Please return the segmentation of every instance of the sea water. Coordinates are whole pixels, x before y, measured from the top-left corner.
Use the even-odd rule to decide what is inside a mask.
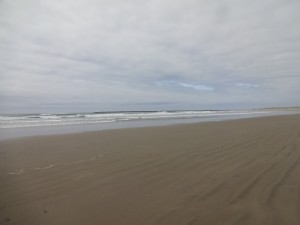
[[[181,119],[181,120],[193,118],[198,118],[217,117],[224,116],[241,115],[257,113],[267,113],[265,112],[241,111],[218,111],[207,110],[203,111],[141,111],[109,112],[99,112],[83,113],[41,114],[22,114],[0,115],[0,128],[12,128],[33,127],[50,126],[71,125],[86,124],[117,123],[123,121],[151,120],[174,119]]]
[[[274,114],[274,111],[258,110],[190,110],[188,111],[130,111],[108,112],[73,113],[39,114],[5,114],[0,115],[0,140],[17,137],[51,134],[58,134],[80,132],[99,130],[138,127],[156,126],[176,124],[223,120],[254,117]]]

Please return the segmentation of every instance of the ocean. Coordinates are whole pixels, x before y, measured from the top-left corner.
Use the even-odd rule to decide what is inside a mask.
[[[102,112],[80,113],[75,113],[47,114],[12,114],[0,115],[0,128],[13,128],[30,127],[53,126],[72,125],[85,124],[118,123],[125,121],[159,120],[174,119],[178,119],[182,120],[194,118],[203,118],[220,117],[238,115],[243,115],[267,113],[268,112],[246,111],[232,111],[203,110],[199,111],[131,111],[109,112]]]
[[[107,112],[70,113],[64,113],[20,114],[4,114],[0,115],[0,140],[12,138],[38,135],[61,134],[83,132],[90,131],[125,128],[136,127],[141,127],[160,126],[176,124],[193,123],[234,119],[255,117],[271,115],[278,115],[289,114],[289,111],[259,110],[181,110],[179,111],[129,111]]]

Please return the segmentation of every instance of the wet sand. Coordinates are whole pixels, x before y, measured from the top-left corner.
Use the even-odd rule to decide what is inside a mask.
[[[300,225],[300,115],[291,115],[217,122],[159,127],[137,128],[63,135],[22,138],[0,142],[0,224],[29,225],[99,225],[222,225],[232,225],[237,224],[248,225]]]

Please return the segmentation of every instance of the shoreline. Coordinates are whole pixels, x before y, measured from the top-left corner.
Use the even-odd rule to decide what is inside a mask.
[[[300,133],[300,115],[288,115],[180,125],[112,130],[71,134],[30,137],[0,141],[0,178],[2,182],[0,186],[0,224],[27,225],[37,224],[78,225],[84,224],[95,225],[100,223],[114,225],[138,225],[142,224],[161,225],[204,224],[208,225],[223,224],[232,225],[236,224],[267,225],[275,224],[282,225],[298,225],[300,221],[299,213]]]
[[[199,118],[181,119],[162,119],[127,121],[121,121],[114,123],[104,123],[86,124],[66,125],[44,126],[31,127],[15,128],[0,128],[0,141],[21,138],[54,135],[74,134],[78,133],[93,132],[108,130],[113,130],[133,128],[159,127],[177,125],[192,124],[196,124],[210,122],[225,121],[245,119],[251,118],[270,117],[274,116],[295,115],[300,114],[300,111],[293,110],[287,111],[282,110],[278,110],[274,112],[257,111],[259,112],[251,114],[229,116],[219,117],[214,117],[212,116]]]

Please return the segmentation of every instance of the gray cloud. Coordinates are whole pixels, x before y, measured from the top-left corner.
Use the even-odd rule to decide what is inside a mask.
[[[300,47],[299,12],[300,2],[296,0],[268,0],[264,1],[252,0],[241,1],[235,0],[218,1],[200,0],[166,0],[162,1],[102,0],[55,1],[51,0],[1,0],[0,6],[0,84],[1,112],[26,111],[123,110],[156,109],[165,108],[220,108],[298,105],[300,97],[299,87],[300,81]],[[173,81],[173,88],[166,84]]]

